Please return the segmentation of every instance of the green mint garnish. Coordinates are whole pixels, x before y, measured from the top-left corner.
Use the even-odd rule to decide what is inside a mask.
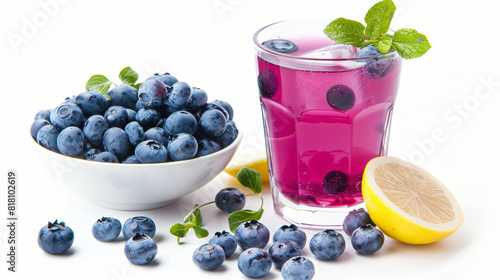
[[[129,67],[126,67],[120,71],[119,76],[119,77],[123,84],[134,85],[136,81],[137,81],[139,76],[138,73],[133,70]]]
[[[104,95],[109,100],[109,96],[106,95],[112,84],[116,84],[103,75],[97,74],[91,77],[87,82],[85,88],[87,91],[91,90],[96,91]],[[119,79],[125,84],[132,86],[138,90],[142,83],[136,84],[134,83],[138,80],[139,74],[133,70],[129,67],[126,67],[120,71],[119,75]]]
[[[261,199],[261,205],[259,211],[245,210],[235,211],[229,215],[228,220],[230,231],[234,232],[239,225],[244,222],[254,220],[259,220],[262,216],[264,211],[263,206],[264,201],[262,195],[260,194],[262,190],[262,179],[260,173],[252,169],[244,167],[237,173],[237,179],[241,185],[252,190],[254,195],[259,195]],[[171,234],[177,237],[177,243],[181,244],[180,239],[185,237],[189,231],[189,229],[193,229],[197,238],[203,238],[208,236],[209,232],[202,227],[202,217],[200,208],[215,203],[215,200],[201,205],[196,204],[191,212],[184,218],[183,223],[174,224],[170,229]]]
[[[405,59],[410,59],[419,57],[425,54],[431,47],[431,46],[425,35],[419,33],[415,30],[406,28],[395,31],[393,35],[387,35],[396,7],[392,0],[384,0],[377,3],[369,9],[365,17],[366,28],[362,23],[356,21],[343,18],[338,18],[328,24],[324,31],[327,36],[338,44],[353,45],[360,48],[370,45],[375,46],[382,54],[395,49],[401,57]]]

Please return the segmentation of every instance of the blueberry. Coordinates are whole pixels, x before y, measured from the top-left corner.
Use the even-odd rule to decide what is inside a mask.
[[[51,150],[55,152],[59,152],[59,150],[57,146],[57,138],[59,134],[59,130],[57,130],[54,126],[50,125],[46,125],[42,127],[38,130],[38,132],[36,138],[37,143],[44,147],[45,148]]]
[[[160,143],[154,140],[145,140],[137,145],[135,149],[135,155],[137,160],[142,163],[157,163],[166,162],[168,159],[168,152],[166,148]]]
[[[288,225],[290,226],[285,225],[281,226],[275,233],[273,236],[273,242],[279,241],[282,240],[290,240],[295,242],[300,248],[300,249],[304,249],[305,246],[307,241],[307,237],[304,231],[303,231],[293,224]]]
[[[325,192],[330,194],[337,195],[341,193],[346,190],[348,185],[347,184],[348,178],[346,174],[344,172],[336,170],[332,170],[325,175],[323,182],[323,188]]]
[[[335,109],[345,111],[349,110],[354,106],[356,97],[353,91],[350,87],[343,85],[335,85],[330,88],[327,92],[327,101],[329,106]]]
[[[132,237],[138,233],[145,234],[153,238],[155,234],[156,230],[155,224],[151,218],[143,216],[137,216],[132,218],[127,219],[123,226],[122,231],[125,238],[128,239]]]
[[[274,242],[272,246],[268,249],[273,262],[276,267],[280,269],[287,260],[295,256],[301,256],[301,250],[299,246],[294,242],[290,240],[280,240]]]
[[[136,116],[137,112],[134,109],[126,108],[126,111],[128,116],[128,120],[129,122],[132,121],[136,120]]]
[[[147,108],[158,108],[162,105],[165,100],[167,96],[167,90],[164,83],[159,80],[155,79],[150,79],[143,82],[139,89],[138,93],[138,97],[143,106]]]
[[[264,225],[256,220],[253,220],[248,222],[244,222],[238,226],[235,231],[235,235],[239,244],[241,248],[245,250],[252,247],[264,248],[269,241],[270,235],[268,228]]]
[[[174,76],[170,75],[170,73],[166,73],[162,74],[155,73],[155,74],[147,79],[145,80],[155,79],[159,80],[165,84],[165,85],[170,87],[178,81]]]
[[[308,280],[313,278],[315,273],[314,265],[311,261],[304,257],[298,256],[299,257],[294,257],[286,261],[282,267],[281,272],[282,276],[284,280]]]
[[[360,58],[364,58],[366,59],[360,59],[356,61],[365,62],[370,62],[374,61],[378,59],[377,57],[370,58],[366,58],[364,57],[369,57],[378,55],[381,53],[380,52],[375,46],[371,45],[364,47],[358,52],[356,57]]]
[[[246,276],[252,278],[259,278],[265,276],[270,270],[272,266],[272,262],[269,253],[259,248],[251,248],[246,250],[239,256],[238,261],[238,267],[241,272]]]
[[[227,125],[227,121],[224,115],[220,110],[211,109],[204,112],[201,116],[199,122],[203,132],[210,137],[216,137],[221,136],[225,129]]]
[[[203,90],[199,88],[195,87],[192,87],[191,93],[191,97],[186,107],[188,109],[191,111],[195,111],[200,109],[207,103],[208,97],[207,93]]]
[[[82,151],[84,144],[85,137],[82,131],[77,127],[71,126],[62,130],[59,134],[57,138],[57,146],[60,152],[64,155],[74,157],[78,155]]]
[[[126,125],[124,130],[128,137],[129,141],[132,146],[137,146],[137,145],[145,140],[145,134],[143,129],[141,125],[136,121],[131,121],[133,122],[130,122]]]
[[[168,134],[167,133],[163,128],[159,127],[154,127],[147,130],[144,135],[145,135],[145,140],[155,140],[160,143],[164,146],[166,147],[168,146],[169,138]]]
[[[221,210],[230,213],[240,210],[245,206],[246,200],[245,194],[240,190],[236,188],[232,187],[227,187],[219,191],[215,197],[215,202],[217,207]]]
[[[74,233],[70,227],[66,226],[64,222],[60,222],[60,224],[57,220],[53,223],[50,222],[39,231],[38,238],[38,244],[42,250],[50,254],[55,254],[53,255],[61,254],[67,251],[72,246],[74,239]]]
[[[294,43],[288,40],[280,39],[273,39],[275,40],[271,40],[263,42],[262,44],[266,47],[274,51],[282,53],[290,53],[294,52],[298,50],[298,46],[294,44]]]
[[[116,127],[112,127],[105,132],[103,136],[103,145],[105,150],[114,154],[121,160],[125,159],[129,154],[131,149],[129,140],[124,130],[120,128]]]
[[[211,154],[218,151],[222,148],[220,144],[215,141],[212,140],[207,138],[205,138],[198,142],[198,151],[195,157],[205,156],[206,155]]]
[[[149,236],[145,234],[136,233],[134,236],[128,239],[125,245],[125,254],[128,260],[132,263],[138,265],[143,265],[148,263],[152,261],[155,257],[158,251],[158,247],[155,241]]]
[[[123,161],[121,162],[124,164],[137,164],[141,163],[137,158],[135,155],[132,155],[128,157]]]
[[[239,132],[235,124],[232,120],[228,120],[230,121],[227,121],[226,128],[222,134],[218,137],[218,140],[222,147],[226,147],[233,143],[236,138],[237,138]]]
[[[183,82],[178,82],[174,84],[173,84],[168,94],[165,104],[173,108],[178,109],[182,108],[188,104],[191,98],[192,93],[192,89],[191,88],[187,83]]]
[[[45,119],[39,119],[34,121],[30,129],[31,135],[36,141],[37,134],[40,129],[44,126],[46,125],[50,125],[50,122]]]
[[[102,144],[102,138],[104,134],[110,127],[108,120],[101,115],[94,115],[86,120],[83,128],[83,132],[85,136],[90,142],[93,146],[98,146]]]
[[[228,120],[232,120],[234,116],[234,111],[232,107],[228,102],[221,100],[215,100],[211,102],[219,105],[225,109],[228,113],[229,117],[228,116]]]
[[[88,160],[93,160],[102,152],[99,149],[93,148],[84,153],[83,158],[83,159]]]
[[[328,229],[321,232],[315,234],[311,239],[309,245],[311,252],[318,258],[322,260],[332,260],[337,258],[344,252],[345,248],[345,241],[343,236],[339,233],[332,229]]]
[[[153,109],[144,108],[139,110],[138,110],[136,115],[136,119],[143,128],[148,128],[156,126],[161,119],[161,115],[157,110]]]
[[[363,72],[368,76],[374,78],[382,78],[387,75],[387,74],[392,67],[394,62],[394,60],[389,58],[384,58],[386,59],[382,59],[371,62],[367,64],[363,67]]]
[[[69,126],[73,126],[80,127],[83,121],[83,113],[79,107],[75,104],[70,102],[66,102],[59,105],[51,112],[50,117],[50,123],[58,129],[61,130]]]
[[[363,224],[370,224],[374,226],[375,226],[374,222],[371,219],[368,213],[364,208],[359,208],[361,209],[350,211],[349,213],[346,217],[343,222],[343,228],[345,232],[348,236],[351,236],[355,229],[359,227]]]
[[[127,123],[129,122],[128,118],[128,114],[124,107],[120,106],[110,106],[106,111],[104,115],[104,116],[108,121],[110,125],[110,126],[115,127],[124,128]]]
[[[363,254],[372,254],[379,250],[382,246],[384,242],[384,236],[382,232],[378,229],[369,224],[363,224],[354,231],[351,237],[351,242],[353,247],[358,253]]]
[[[38,112],[37,113],[34,118],[34,121],[42,119],[45,120],[50,121],[50,116],[52,109],[44,109],[46,110],[41,110]]]
[[[258,85],[260,93],[261,96],[265,98],[272,98],[276,93],[278,89],[279,85],[279,81],[277,77],[272,70],[268,69],[263,71],[259,73],[258,78]]]
[[[100,162],[104,162],[119,163],[119,160],[117,156],[110,152],[105,151],[98,154],[94,159],[94,161]]]
[[[197,153],[198,149],[198,144],[196,140],[192,135],[186,133],[182,133],[172,137],[172,139],[169,143],[167,148],[168,150],[168,156],[174,161],[185,160],[189,159],[194,158]]]
[[[187,133],[192,135],[196,132],[197,126],[197,121],[194,115],[193,115],[187,111],[181,110],[182,111],[177,111],[169,115],[166,119],[163,127],[169,135],[173,135],[183,133]]]
[[[232,234],[228,232],[224,231],[220,232],[216,232],[214,236],[209,240],[209,243],[220,245],[223,249],[225,254],[226,259],[230,257],[236,250],[237,246],[237,242],[236,237]]]
[[[135,108],[136,104],[138,101],[138,93],[137,89],[131,86],[126,84],[122,84],[117,86],[110,90],[105,94],[110,97],[109,104],[111,106],[121,106],[125,108],[131,108],[129,109]]]
[[[134,108],[137,113],[140,109],[144,109],[145,107],[141,101],[139,99],[136,103],[135,108]]]
[[[225,254],[223,249],[220,245],[216,244],[207,243],[202,245],[195,250],[192,258],[194,263],[203,270],[212,271],[216,269],[221,266],[225,259]]]
[[[119,220],[115,218],[109,217],[103,217],[99,219],[93,224],[92,231],[93,236],[100,241],[108,242],[116,239],[120,234],[122,226]]]
[[[229,121],[229,114],[226,109],[217,103],[211,102],[210,103],[206,103],[205,106],[202,107],[199,113],[199,116],[203,115],[203,113],[209,110],[214,109],[220,111],[224,116],[227,122],[228,119]]]
[[[96,91],[87,91],[82,93],[78,94],[74,100],[76,104],[80,107],[84,115],[91,116],[96,114],[103,115],[107,107],[107,101],[105,97],[100,93]]]

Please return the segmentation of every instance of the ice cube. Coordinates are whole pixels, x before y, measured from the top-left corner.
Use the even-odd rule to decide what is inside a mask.
[[[357,51],[357,47],[350,45],[334,44],[325,47],[308,52],[303,54],[302,57],[311,58],[326,59],[330,59],[351,58],[356,57]]]

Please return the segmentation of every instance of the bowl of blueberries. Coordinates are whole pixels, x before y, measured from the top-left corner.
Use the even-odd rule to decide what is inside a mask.
[[[89,90],[67,99],[53,109],[38,111],[31,128],[35,154],[49,173],[64,185],[69,187],[95,204],[107,208],[121,210],[147,210],[165,206],[202,187],[220,174],[231,160],[241,141],[242,135],[238,126],[233,120],[234,111],[229,103],[221,100],[208,101],[208,94],[203,90],[180,81],[168,73],[151,76],[138,86],[124,84],[116,86],[103,94],[97,91]]]

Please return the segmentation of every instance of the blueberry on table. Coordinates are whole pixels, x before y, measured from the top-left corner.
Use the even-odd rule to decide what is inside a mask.
[[[282,240],[290,240],[295,242],[300,248],[300,249],[304,249],[307,239],[306,233],[293,224],[289,224],[291,225],[284,225],[279,228],[275,233],[273,236],[273,242],[279,241]]]
[[[193,135],[196,131],[198,123],[195,116],[187,111],[181,110],[173,113],[168,116],[165,120],[163,127],[166,132],[170,135],[173,135],[183,133],[187,133]]]
[[[378,59],[377,57],[367,58],[365,57],[368,57],[375,56],[380,54],[380,52],[375,46],[371,45],[361,48],[356,57],[360,58],[364,58],[365,59],[360,59],[356,61],[365,62],[370,62],[374,61]]]
[[[226,128],[222,134],[218,137],[218,142],[223,146],[221,147],[226,147],[233,143],[234,141],[237,137],[239,132],[235,124],[232,120],[228,120],[226,126]]]
[[[142,127],[147,129],[148,128],[156,126],[162,118],[160,113],[156,110],[154,109],[145,108],[138,110],[136,115],[136,119]]]
[[[46,110],[41,110],[38,112],[37,113],[34,118],[34,121],[41,119],[45,120],[50,121],[50,116],[52,109],[44,109]]]
[[[281,269],[284,263],[291,258],[297,256],[301,256],[301,250],[299,246],[294,242],[290,240],[280,240],[273,243],[273,244],[269,249],[269,253],[274,264],[277,268]]]
[[[279,81],[277,77],[273,71],[269,69],[263,71],[259,73],[258,78],[258,85],[260,93],[261,96],[265,98],[272,98],[276,93],[278,89],[279,85]]]
[[[50,125],[50,123],[48,120],[44,119],[36,119],[32,124],[31,128],[30,129],[31,135],[36,141],[37,134],[40,129],[41,128],[46,125]]]
[[[192,93],[191,92],[191,88],[187,83],[183,82],[178,82],[174,84],[173,84],[168,94],[165,104],[166,104],[170,107],[177,109],[181,109],[182,108],[188,104],[191,98]]]
[[[137,160],[142,163],[157,163],[166,162],[168,159],[168,150],[160,143],[154,140],[145,140],[137,145],[135,149],[135,155]]]
[[[345,240],[343,236],[338,232],[332,229],[328,229],[321,232],[315,234],[311,239],[309,245],[312,254],[318,258],[322,260],[332,260],[338,258],[344,252],[345,248]]]
[[[159,127],[155,127],[148,129],[144,134],[145,140],[154,140],[160,143],[167,148],[169,140],[169,136],[165,130],[163,128]]]
[[[221,265],[222,265],[225,259],[225,253],[222,247],[217,244],[208,243],[202,245],[195,250],[192,257],[194,263],[203,270],[212,271],[216,269]]]
[[[83,128],[83,132],[85,136],[90,142],[93,146],[98,146],[102,144],[102,138],[104,134],[110,127],[108,120],[104,116],[100,115],[94,115],[89,117],[85,123]]]
[[[107,242],[115,240],[119,236],[121,232],[122,226],[119,220],[115,218],[109,217],[103,217],[97,220],[93,225],[92,230],[93,235],[97,240]]]
[[[332,170],[325,175],[323,182],[323,188],[326,193],[330,194],[337,195],[341,193],[346,190],[348,185],[347,184],[348,177],[347,176],[344,172],[337,170]]]
[[[207,93],[203,90],[199,88],[195,87],[192,87],[191,93],[191,97],[187,105],[186,106],[187,109],[191,111],[196,111],[200,109],[207,103],[208,97]]]
[[[110,152],[104,151],[106,152],[102,152],[95,156],[96,157],[92,160],[99,162],[118,163],[120,162],[117,156]]]
[[[356,97],[353,91],[350,87],[343,85],[335,85],[330,88],[327,92],[327,101],[329,106],[337,110],[346,111],[350,110],[354,106]]]
[[[272,262],[270,254],[264,250],[257,248],[249,248],[240,255],[238,259],[238,267],[241,272],[246,276],[252,278],[259,278],[265,276],[270,270],[272,266]]]
[[[128,137],[129,141],[132,146],[137,146],[137,145],[145,140],[145,133],[142,126],[136,121],[131,121],[133,122],[130,122],[126,125],[124,130]]]
[[[125,159],[129,155],[131,146],[127,135],[123,129],[116,127],[112,127],[105,132],[103,136],[103,145],[105,150],[114,154],[121,160]]]
[[[236,237],[232,234],[223,230],[222,232],[216,232],[214,236],[209,240],[209,243],[220,245],[223,249],[225,254],[226,259],[230,257],[236,250],[238,245]]]
[[[169,73],[160,74],[156,73],[154,75],[146,79],[146,80],[155,79],[159,80],[165,84],[165,85],[170,87],[177,82],[178,82],[178,79],[173,76]]]
[[[129,121],[130,121],[128,118],[128,114],[125,108],[121,106],[112,106],[108,108],[104,114],[104,116],[108,121],[111,127],[115,127],[124,128]]]
[[[217,137],[221,136],[226,128],[227,124],[227,119],[221,111],[215,109],[211,109],[206,111],[201,115],[199,123],[202,130],[207,136],[212,137]]]
[[[309,280],[314,277],[315,271],[314,265],[311,261],[304,257],[298,256],[299,257],[294,257],[286,261],[282,267],[281,272],[282,276],[284,280]]]
[[[353,247],[358,253],[363,254],[372,254],[379,250],[382,246],[384,242],[384,235],[379,229],[375,228],[370,224],[363,224],[354,231],[351,237],[351,242]]]
[[[151,218],[143,216],[137,216],[132,218],[127,219],[123,226],[122,231],[125,238],[128,239],[132,237],[137,233],[145,234],[151,237],[154,237],[156,230],[155,224]]]
[[[245,250],[252,247],[264,248],[268,243],[270,238],[270,234],[268,228],[257,220],[253,220],[248,222],[244,222],[238,226],[235,231],[235,235],[238,242],[241,248]]]
[[[375,226],[375,224],[371,219],[368,213],[364,208],[360,208],[360,209],[350,211],[348,215],[346,217],[343,222],[343,228],[345,232],[348,236],[352,236],[352,233],[363,224],[370,224],[374,226]]]
[[[298,50],[298,46],[296,45],[292,42],[288,40],[280,39],[275,39],[273,40],[269,40],[262,43],[264,46],[274,51],[282,53],[286,53],[286,54],[294,52]]]
[[[65,252],[72,246],[74,239],[74,233],[70,227],[66,226],[64,222],[58,222],[57,220],[53,223],[50,222],[39,231],[38,238],[38,244],[42,250],[50,254],[55,254],[53,255],[61,254]]]
[[[144,81],[140,87],[138,93],[138,98],[142,105],[146,108],[159,108],[164,102],[167,96],[167,89],[164,83],[159,80],[155,79],[149,79]]]
[[[57,146],[60,152],[64,155],[74,157],[78,155],[83,149],[84,145],[85,137],[82,131],[77,127],[71,126],[67,127],[60,132],[57,138]]]
[[[126,84],[122,84],[115,87],[107,92],[105,93],[111,98],[108,102],[110,106],[121,106],[125,108],[134,109],[138,100],[138,93],[137,89],[131,86]]]
[[[80,127],[83,121],[83,113],[81,109],[75,103],[69,102],[64,102],[58,106],[51,112],[50,117],[50,123],[58,129],[61,130],[69,126],[73,126]]]
[[[169,158],[174,161],[186,160],[194,158],[197,153],[198,149],[198,144],[194,136],[186,133],[182,133],[177,135],[173,136],[167,147],[168,153]]]
[[[97,114],[102,115],[106,111],[107,105],[107,101],[105,97],[100,93],[96,91],[87,91],[79,94],[75,97],[74,101],[80,108],[85,116],[91,116]]]
[[[232,187],[227,187],[219,191],[215,197],[215,202],[217,207],[221,210],[230,213],[240,210],[245,206],[246,200],[245,194],[240,190],[236,188]]]
[[[225,109],[228,113],[228,120],[232,120],[234,116],[234,111],[232,107],[228,102],[221,100],[215,100],[211,102],[219,105]]]
[[[198,151],[195,157],[205,156],[206,155],[211,154],[218,151],[222,148],[220,144],[208,138],[205,138],[198,142]]]
[[[149,236],[145,234],[137,233],[134,236],[128,239],[125,245],[125,254],[128,260],[132,263],[138,265],[144,265],[152,261],[155,257],[158,251],[158,247],[155,241]]]

